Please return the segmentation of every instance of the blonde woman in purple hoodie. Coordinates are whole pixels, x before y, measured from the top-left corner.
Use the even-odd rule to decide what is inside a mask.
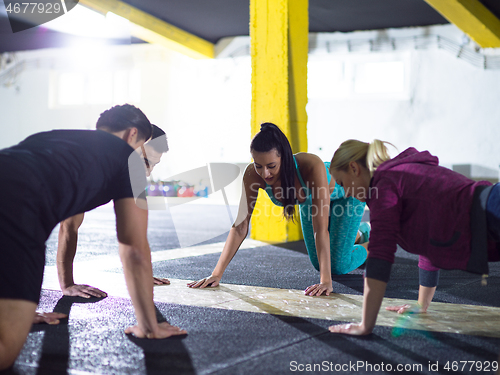
[[[391,160],[388,154],[385,142],[377,140],[367,143],[349,139],[341,145],[334,155],[330,167],[330,172],[337,183],[344,187],[346,196],[353,196],[370,207],[371,233],[365,272],[364,299],[361,323],[330,326],[331,332],[365,336],[373,331],[389,277],[397,244],[407,251],[419,255],[420,282],[418,304],[419,312],[425,312],[433,298],[438,281],[439,269],[458,269],[484,275],[488,273],[488,261],[500,261],[500,184],[493,185],[486,181],[474,181],[439,165],[438,158],[426,151],[420,152],[413,148],[409,148]],[[391,308],[396,311],[404,311],[408,306],[400,306]]]

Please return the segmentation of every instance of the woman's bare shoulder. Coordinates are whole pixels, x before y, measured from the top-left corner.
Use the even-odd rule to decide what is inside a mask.
[[[317,155],[309,153],[303,152],[301,152],[294,155],[301,171],[302,173],[302,168],[305,168],[310,169],[319,166],[324,167],[324,162]]]
[[[265,183],[263,179],[259,176],[255,170],[254,163],[251,163],[247,165],[243,174],[243,181],[246,186],[249,186],[256,183],[260,185],[258,187],[265,189]]]
[[[324,163],[317,155],[303,152],[304,153],[299,153],[295,154],[296,159],[302,176],[305,180],[316,179],[318,174],[322,174],[325,169]]]

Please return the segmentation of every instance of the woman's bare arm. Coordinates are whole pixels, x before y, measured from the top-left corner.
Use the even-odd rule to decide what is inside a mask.
[[[306,185],[310,189],[312,196],[312,205],[311,210],[314,235],[318,260],[320,268],[320,283],[308,287],[305,291],[305,295],[317,296],[324,294],[328,295],[333,291],[331,273],[330,246],[330,238],[328,225],[329,219],[330,195],[330,189],[323,161],[317,155],[303,153],[296,156],[302,176]]]
[[[231,228],[219,259],[211,275],[200,280],[191,282],[187,284],[188,287],[197,288],[204,288],[208,286],[218,286],[224,272],[241,245],[247,235],[250,221],[257,198],[259,188],[266,187],[262,180],[257,174],[254,169],[253,164],[250,164],[246,169],[243,178],[243,185],[238,214],[234,224]]]

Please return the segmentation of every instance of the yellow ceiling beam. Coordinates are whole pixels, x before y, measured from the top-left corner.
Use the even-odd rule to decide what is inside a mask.
[[[480,46],[483,48],[495,48],[500,47],[500,20],[492,13],[478,0],[424,0],[449,21],[458,27]]]
[[[103,14],[110,12],[129,20],[132,24],[131,31],[132,35],[147,42],[161,45],[194,58],[214,58],[214,44],[185,31],[151,15],[121,1],[115,0],[80,0],[79,4],[83,5],[91,9]]]

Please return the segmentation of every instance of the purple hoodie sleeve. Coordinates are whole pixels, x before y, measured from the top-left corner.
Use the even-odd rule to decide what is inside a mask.
[[[384,281],[388,280],[390,275],[391,264],[394,263],[394,255],[397,249],[397,237],[400,229],[401,203],[399,196],[399,190],[395,183],[389,179],[380,179],[375,186],[371,188],[369,201],[371,229],[369,247],[368,246],[369,259],[376,259],[379,261],[368,261],[366,267],[366,277],[373,278]],[[384,267],[380,267],[382,264],[388,264]],[[379,269],[371,269],[375,267]]]
[[[398,236],[400,229],[400,224],[402,207],[400,198],[398,188],[393,182],[388,179],[382,179],[376,186],[370,188],[371,197],[369,201],[371,229],[369,245],[369,257],[377,258],[385,260],[394,264],[394,255],[397,249]]]
[[[370,222],[372,227],[370,235],[370,241],[368,245],[368,260],[366,264],[365,275],[368,277],[387,282],[390,276],[391,268],[397,248],[397,236],[399,232],[401,213],[401,203],[398,188],[394,182],[389,179],[382,179],[377,182],[376,186],[370,187],[370,197],[368,204],[370,211]]]

